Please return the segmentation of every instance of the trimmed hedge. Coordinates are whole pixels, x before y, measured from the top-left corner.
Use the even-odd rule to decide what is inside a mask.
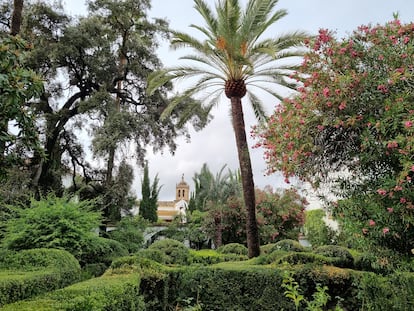
[[[348,249],[347,248],[336,245],[324,245],[326,246],[321,246],[315,249],[314,252],[316,254],[335,259],[335,265],[339,267],[352,268],[354,265],[354,259],[352,255]]]
[[[30,301],[23,301],[7,305],[1,310],[8,311],[53,311],[57,310],[84,311],[115,310],[120,311],[141,310],[145,310],[145,305],[142,296],[139,295],[139,284],[140,286],[139,274],[130,270],[126,273],[120,273],[110,270],[101,277],[81,282]]]
[[[189,259],[190,255],[189,250],[183,243],[176,240],[167,238],[168,239],[159,240],[150,245],[148,249],[149,251],[153,251],[157,252],[156,257],[160,257],[162,261],[158,261],[161,263],[170,265],[173,264],[184,265],[189,263]],[[156,260],[156,258],[150,258]]]
[[[78,261],[69,253],[63,250],[47,249],[33,249],[16,252],[5,252],[1,255],[0,262],[0,306],[31,297],[67,286],[80,280],[81,272]]]
[[[241,244],[237,243],[230,243],[219,247],[217,250],[217,252],[224,254],[230,254],[243,255],[247,256],[248,255],[248,251],[247,247]]]

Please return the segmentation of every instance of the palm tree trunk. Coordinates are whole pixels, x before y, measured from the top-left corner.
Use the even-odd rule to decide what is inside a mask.
[[[249,258],[260,256],[260,246],[257,221],[256,220],[255,197],[255,193],[253,176],[248,146],[246,137],[245,126],[242,107],[241,98],[232,96],[231,99],[231,106],[233,126],[236,140],[242,181],[243,193],[247,216],[247,222],[246,226],[247,234],[247,242]]]

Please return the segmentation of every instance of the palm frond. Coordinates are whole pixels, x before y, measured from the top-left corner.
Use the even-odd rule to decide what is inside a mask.
[[[248,96],[250,102],[256,118],[259,123],[265,122],[267,118],[263,105],[262,101],[253,93],[249,91]]]

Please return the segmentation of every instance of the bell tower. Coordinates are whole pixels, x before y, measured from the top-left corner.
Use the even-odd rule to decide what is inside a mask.
[[[184,175],[183,173],[181,181],[176,186],[176,197],[175,201],[177,202],[181,200],[185,200],[188,204],[189,200],[189,186],[184,180]]]

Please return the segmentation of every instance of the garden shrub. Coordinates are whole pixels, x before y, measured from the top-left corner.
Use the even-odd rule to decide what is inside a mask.
[[[78,255],[79,261],[82,266],[93,264],[104,264],[107,268],[115,258],[129,255],[128,251],[120,242],[113,240],[100,237],[94,237],[92,240],[87,242],[82,249],[82,250]]]
[[[264,254],[268,254],[272,252],[275,245],[275,243],[268,243],[270,244],[261,245],[260,248],[262,256]]]
[[[223,254],[221,254],[214,250],[209,249],[201,250],[194,250],[190,249],[190,260],[192,264],[201,264],[206,265],[215,264],[224,261],[224,257]]]
[[[142,218],[137,216],[135,217],[126,216],[121,219],[117,225],[115,230],[108,232],[108,238],[115,240],[119,242],[127,249],[130,254],[134,253],[138,251],[143,247],[144,239],[143,233],[147,225],[147,221]]]
[[[62,250],[44,249],[34,249],[18,252],[7,252],[1,256],[0,285],[0,306],[5,304],[24,299],[50,291],[64,287],[80,280],[81,271],[79,264],[75,258],[67,252]]]
[[[336,258],[335,262],[335,266],[336,265],[340,267],[346,267],[350,268],[353,267],[354,263],[354,259],[350,252],[347,248],[341,246],[335,245],[324,245],[326,246],[321,246],[315,249],[313,253],[317,254],[332,258]]]
[[[230,243],[219,247],[217,250],[217,252],[224,254],[228,254],[245,255],[247,256],[248,254],[248,250],[246,246],[238,243]]]
[[[275,250],[281,250],[299,252],[303,252],[307,250],[297,241],[290,239],[283,239],[285,240],[281,240],[276,243],[275,243],[273,248],[271,248],[271,252]]]
[[[406,272],[399,272],[386,276],[381,276],[368,272],[362,274],[358,281],[358,297],[361,302],[361,306],[366,310],[386,311],[391,310],[413,310],[414,302],[414,273]]]
[[[30,208],[22,209],[16,209],[17,216],[11,219],[7,222],[5,236],[1,244],[7,249],[19,251],[20,250],[40,248],[65,249],[77,258],[82,266],[88,263],[96,263],[96,260],[101,258],[102,251],[108,255],[116,251],[114,244],[105,243],[94,231],[101,223],[101,214],[93,211],[93,203],[89,201],[82,201],[78,202],[67,197],[60,198],[51,195],[39,201],[31,200]]]
[[[243,261],[248,259],[248,255],[242,255],[231,253],[219,253],[218,251],[205,249],[206,250],[200,250],[198,251],[194,250],[190,250],[190,262],[194,264],[204,264],[204,265],[220,263],[220,262],[239,261]]]
[[[164,264],[169,260],[169,259],[166,254],[162,251],[158,249],[143,249],[138,252],[135,254],[139,257],[150,259],[159,263]]]
[[[211,266],[195,267],[188,267],[175,269],[170,272],[170,277],[168,287],[168,305],[163,307],[176,308],[182,306],[182,302],[189,299],[199,303],[206,310],[214,311],[231,310],[235,311],[260,310],[266,311],[283,310],[287,311],[294,310],[287,298],[283,296],[283,291],[279,290],[282,280],[281,272],[278,270],[248,266],[241,268],[228,267],[219,269]],[[150,310],[161,310],[162,308]]]
[[[120,311],[141,310],[145,310],[143,297],[139,295],[139,288],[140,284],[139,275],[135,273],[118,273],[111,271],[98,278],[88,280],[28,301],[23,301],[8,305],[2,309],[6,311],[37,311],[41,310],[46,311],[64,310],[71,311],[94,311],[115,310]]]
[[[189,249],[182,243],[176,240],[172,239],[164,239],[155,242],[149,246],[148,250],[158,250],[162,252],[166,256],[164,264],[176,264],[183,265],[188,264],[190,254],[189,253]]]
[[[283,255],[279,254],[271,263],[278,264],[287,263],[292,265],[312,263],[322,265],[322,264],[331,265],[336,265],[337,263],[335,259],[312,253],[306,252],[289,252]],[[270,253],[272,254],[276,252]],[[272,256],[269,257],[272,258]]]

